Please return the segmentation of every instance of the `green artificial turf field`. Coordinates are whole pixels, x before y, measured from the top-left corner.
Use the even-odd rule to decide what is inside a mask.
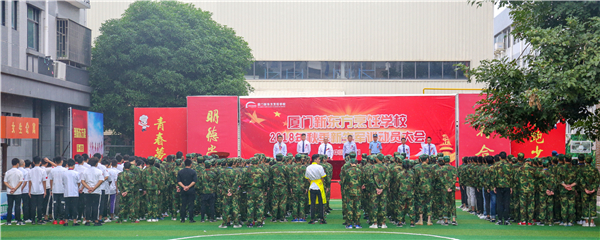
[[[509,226],[499,226],[457,209],[459,226],[417,226],[413,228],[407,227],[400,228],[390,225],[388,229],[369,229],[364,220],[362,229],[345,229],[342,224],[341,213],[341,201],[333,199],[331,207],[335,209],[327,218],[329,224],[323,225],[310,225],[306,223],[271,223],[269,219],[262,228],[218,229],[220,222],[210,223],[180,223],[179,221],[163,220],[156,223],[141,222],[137,224],[133,223],[127,223],[119,224],[112,222],[99,227],[90,226],[66,227],[49,223],[45,225],[8,226],[1,225],[1,239],[104,239],[202,239],[206,238],[217,239],[258,239],[262,240],[275,239],[342,239],[346,240],[359,239],[520,239],[532,240],[537,239],[600,239],[600,227],[593,228],[577,226],[571,227],[557,226],[519,226],[514,224]]]

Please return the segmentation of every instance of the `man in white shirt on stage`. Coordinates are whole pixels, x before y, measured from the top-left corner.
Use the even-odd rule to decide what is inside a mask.
[[[301,135],[301,140],[297,145],[297,153],[308,156],[310,154],[311,150],[311,146],[310,142],[306,141],[306,135],[307,134],[303,133]]]
[[[323,143],[319,146],[318,153],[318,154],[327,155],[329,159],[332,159],[333,155],[333,147],[332,145],[328,143],[328,137],[324,137],[323,139]]]
[[[343,156],[344,158],[349,154],[352,152],[357,153],[357,148],[356,144],[353,140],[353,136],[352,135],[348,135],[347,140],[348,140],[343,146]]]
[[[278,135],[277,138],[277,144],[276,142],[273,148],[273,157],[275,157],[278,155],[276,154],[281,154],[285,156],[287,153],[287,148],[286,144],[281,141],[283,141],[283,137],[282,135]]]
[[[398,146],[397,152],[401,153],[399,154],[405,153],[406,155],[406,159],[410,159],[410,148],[406,143],[406,138],[402,137],[401,140],[402,144]]]
[[[437,151],[435,145],[431,143],[432,139],[431,137],[427,137],[427,143],[422,145],[423,153],[429,155],[437,155]]]

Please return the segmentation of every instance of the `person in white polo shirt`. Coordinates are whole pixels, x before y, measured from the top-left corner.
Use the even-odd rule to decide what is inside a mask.
[[[33,161],[34,167],[30,170],[28,178],[24,180],[29,182],[29,195],[31,198],[31,211],[32,225],[36,224],[35,218],[36,214],[38,219],[37,224],[43,224],[47,223],[43,219],[44,213],[43,201],[46,195],[46,183],[47,175],[45,170],[40,167],[41,163],[41,157],[34,157]]]
[[[64,219],[63,226],[68,226],[68,219],[73,219],[73,223],[72,226],[80,226],[77,222],[79,199],[79,187],[81,182],[80,178],[80,174],[74,170],[75,162],[73,159],[69,159],[67,162],[68,169],[62,175],[62,180],[64,191],[65,209],[65,213],[62,220]]]
[[[22,190],[22,195],[23,208],[22,206],[23,211],[23,215],[24,223],[31,223],[32,221],[32,216],[35,214],[32,214],[31,207],[31,198],[29,194],[29,182],[25,179],[29,179],[29,174],[33,164],[32,164],[31,160],[25,160],[24,163],[25,163],[24,172],[24,178],[23,176],[24,181],[21,188]]]
[[[7,198],[8,202],[7,219],[7,225],[11,225],[12,216],[13,208],[14,206],[15,218],[17,221],[17,225],[24,225],[21,219],[21,192],[22,194],[21,187],[23,180],[23,173],[18,169],[20,161],[17,157],[11,160],[12,168],[5,173],[4,184],[7,188]]]
[[[62,157],[58,156],[52,159],[57,166],[51,169],[50,173],[48,175],[48,179],[50,182],[53,203],[54,209],[54,218],[53,225],[60,224],[64,224],[63,218],[64,208],[63,204],[64,202],[64,191],[63,180],[62,176],[66,170],[63,166],[62,168],[63,161]],[[59,224],[56,220],[60,220]]]
[[[90,221],[95,221],[94,226],[103,226],[98,220],[99,210],[99,203],[102,192],[101,186],[105,178],[102,171],[97,168],[99,159],[94,157],[87,161],[91,167],[86,170],[85,171],[81,180],[81,182],[85,188],[84,189],[86,201],[85,209],[86,213],[86,219],[88,220],[85,224],[86,226],[90,226]]]

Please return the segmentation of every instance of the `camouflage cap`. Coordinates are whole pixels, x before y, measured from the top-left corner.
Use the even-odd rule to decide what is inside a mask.
[[[507,156],[507,160],[508,158],[509,160],[515,157],[514,156],[514,155],[511,154]]]
[[[347,155],[351,158],[356,158],[357,156],[358,155],[354,152],[352,152]]]
[[[186,159],[190,159],[194,157],[191,155],[193,154],[190,153],[186,154],[185,158],[186,156]]]
[[[259,158],[254,157],[250,158],[251,163],[254,164],[258,164],[259,160],[257,159]]]
[[[437,156],[439,158],[444,156],[444,154],[442,153],[438,153]]]
[[[405,156],[403,155],[401,155],[398,157],[400,161],[404,161],[405,160]]]
[[[427,154],[423,154],[419,156],[419,158],[421,161],[425,161],[428,157],[428,155]]]
[[[566,154],[565,157],[565,159],[572,159],[572,155],[570,154]]]
[[[450,156],[443,156],[443,159],[445,163],[449,163],[450,161]]]
[[[303,155],[299,153],[295,155],[295,159],[297,160],[301,160]]]
[[[513,163],[517,163],[518,161],[519,160],[515,157],[511,158],[511,160]]]
[[[589,164],[592,163],[593,159],[591,155],[590,157],[589,155],[585,157],[585,162]]]
[[[366,159],[368,155],[366,153],[362,153],[361,157],[363,158],[361,159]]]
[[[579,164],[579,160],[577,159],[572,159],[572,165],[578,165]]]
[[[350,158],[349,162],[352,164],[356,164],[357,162],[356,158]]]
[[[579,161],[581,161],[585,160],[585,155],[580,153],[577,158],[578,158]]]
[[[277,162],[278,161],[282,161],[283,159],[283,155],[281,154],[277,154],[276,157]]]
[[[542,163],[542,164],[544,167],[548,167],[549,163],[549,161],[548,160],[544,160]]]
[[[523,160],[524,158],[524,153],[518,153],[517,157],[518,156],[517,158],[520,160]]]
[[[385,159],[383,158],[386,157],[382,154],[380,153],[376,155],[376,158],[381,161]]]

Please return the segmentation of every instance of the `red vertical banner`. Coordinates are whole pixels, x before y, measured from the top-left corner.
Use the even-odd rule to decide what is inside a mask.
[[[163,159],[168,155],[175,154],[179,151],[187,154],[187,135],[186,137],[187,127],[186,108],[134,108],[134,119],[135,155],[143,157],[152,156]]]
[[[88,113],[89,112],[75,109],[72,109],[71,113],[72,115],[72,127],[71,131],[72,135],[72,156],[79,155],[86,153],[88,153],[88,130],[87,132],[88,124]]]
[[[188,131],[187,140],[188,151],[207,155],[218,152],[228,152],[230,157],[238,157],[238,96],[188,96],[187,101],[187,121]]]
[[[552,151],[556,151],[560,154],[565,154],[566,138],[566,127],[564,123],[559,123],[548,134],[543,134],[539,132],[532,134],[531,140],[526,140],[522,143],[512,142],[511,143],[512,154],[516,156],[519,153],[524,153],[525,158],[530,158],[551,156]]]
[[[501,138],[496,133],[489,136],[485,136],[482,131],[478,131],[466,122],[467,115],[475,113],[477,106],[476,102],[482,99],[485,96],[478,94],[458,94],[459,102],[459,159],[458,157],[459,165],[462,164],[462,157],[467,156],[482,156],[495,155],[503,151],[509,154],[511,145],[510,140],[505,138]]]

